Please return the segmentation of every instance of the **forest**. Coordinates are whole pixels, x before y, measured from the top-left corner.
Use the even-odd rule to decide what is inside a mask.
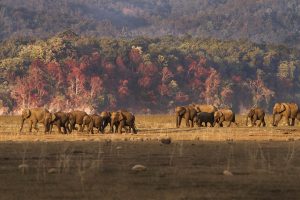
[[[97,111],[127,108],[136,113],[162,113],[173,112],[175,106],[188,104],[193,102],[213,104],[219,107],[229,107],[238,112],[243,112],[254,105],[270,110],[275,101],[291,101],[300,103],[300,51],[295,48],[288,48],[281,45],[259,44],[244,40],[232,40],[204,39],[187,35],[183,36],[173,36],[151,37],[143,36],[130,38],[94,37],[76,34],[73,30],[66,30],[48,38],[38,39],[23,37],[7,39],[0,43],[0,107],[2,113],[18,112],[25,107],[31,107],[44,106],[52,110],[82,109],[88,111],[97,110]]]
[[[157,37],[168,35],[181,36],[187,34],[198,37],[205,38],[209,37],[228,40],[244,39],[246,38],[253,42],[260,43],[285,44],[291,47],[300,48],[300,4],[298,0],[265,0],[263,1],[251,0],[139,0],[25,0],[0,0],[0,41],[13,37],[25,36],[35,38],[45,38],[52,37],[58,33],[67,29],[71,29],[80,35],[89,36],[104,36],[123,37],[130,38],[142,35],[150,37]]]

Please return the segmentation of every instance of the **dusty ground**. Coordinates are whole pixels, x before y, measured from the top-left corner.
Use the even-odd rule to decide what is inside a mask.
[[[19,126],[19,117],[0,117],[0,199],[165,199],[300,199],[300,126],[290,127],[281,126],[277,128],[272,127],[260,128],[245,127],[242,116],[238,117],[239,127],[225,128],[174,128],[174,120],[172,116],[162,115],[160,116],[137,116],[137,126],[140,132],[136,135],[126,134],[99,134],[91,135],[79,133],[73,133],[69,135],[61,135],[56,132],[50,135],[45,135],[41,132],[17,134]],[[130,170],[136,164],[144,165],[147,169],[140,172]],[[159,138],[170,137],[173,142],[168,145],[160,143]]]

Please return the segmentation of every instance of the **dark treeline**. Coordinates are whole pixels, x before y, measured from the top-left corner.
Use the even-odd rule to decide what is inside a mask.
[[[99,36],[132,37],[140,35],[146,35],[152,37],[162,36],[167,34],[176,35],[188,34],[202,38],[211,37],[222,39],[240,39],[247,38],[254,42],[261,43],[265,42],[276,44],[283,44],[299,48],[300,40],[300,4],[298,0],[266,0],[262,1],[252,0],[140,0],[25,0],[0,0],[0,40],[13,36],[29,36],[43,38],[50,37],[61,31],[71,28],[81,35],[90,36]]]
[[[147,112],[166,112],[173,109],[177,105],[185,105],[193,102],[213,104],[219,107],[231,107],[237,112],[242,112],[256,104],[257,105],[270,110],[275,101],[292,101],[300,103],[300,51],[279,46],[257,44],[242,40],[234,41],[223,41],[212,39],[203,39],[191,37],[182,37],[168,36],[157,38],[138,37],[131,39],[77,36],[73,31],[66,31],[53,37],[41,40],[12,39],[2,42],[0,46],[0,88],[1,108],[3,112],[15,111],[25,107],[45,106],[52,109],[94,109],[98,110],[126,108],[138,113]]]

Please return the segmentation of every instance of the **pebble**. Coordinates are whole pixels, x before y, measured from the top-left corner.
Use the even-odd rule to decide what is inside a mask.
[[[20,169],[26,169],[30,167],[26,164],[21,164],[17,167]]]
[[[141,171],[145,171],[148,169],[144,166],[139,164],[135,165],[132,167],[132,170],[137,172]]]
[[[161,139],[160,137],[160,142],[163,144],[171,144],[171,138],[169,137],[162,137]]]
[[[48,170],[48,173],[51,174],[57,173],[57,169],[53,168],[52,168]]]
[[[223,175],[228,176],[233,176],[232,172],[231,172],[228,170],[224,170],[223,173]]]

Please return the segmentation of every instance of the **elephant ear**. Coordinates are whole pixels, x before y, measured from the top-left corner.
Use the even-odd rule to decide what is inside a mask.
[[[125,119],[125,116],[123,112],[120,112],[119,119],[121,121]]]
[[[187,109],[188,108],[181,107],[183,108],[179,111],[179,115],[184,115],[186,113]]]
[[[31,114],[31,113],[30,109],[25,109],[24,111],[23,109],[22,116],[25,118],[29,118]]]
[[[279,110],[280,113],[285,111],[285,110],[289,108],[287,104],[283,103],[282,103],[280,107],[280,112]]]
[[[56,117],[56,115],[52,113],[51,114],[51,121],[55,121]]]
[[[220,111],[216,111],[214,115],[215,118],[221,118],[223,115],[224,114]]]

